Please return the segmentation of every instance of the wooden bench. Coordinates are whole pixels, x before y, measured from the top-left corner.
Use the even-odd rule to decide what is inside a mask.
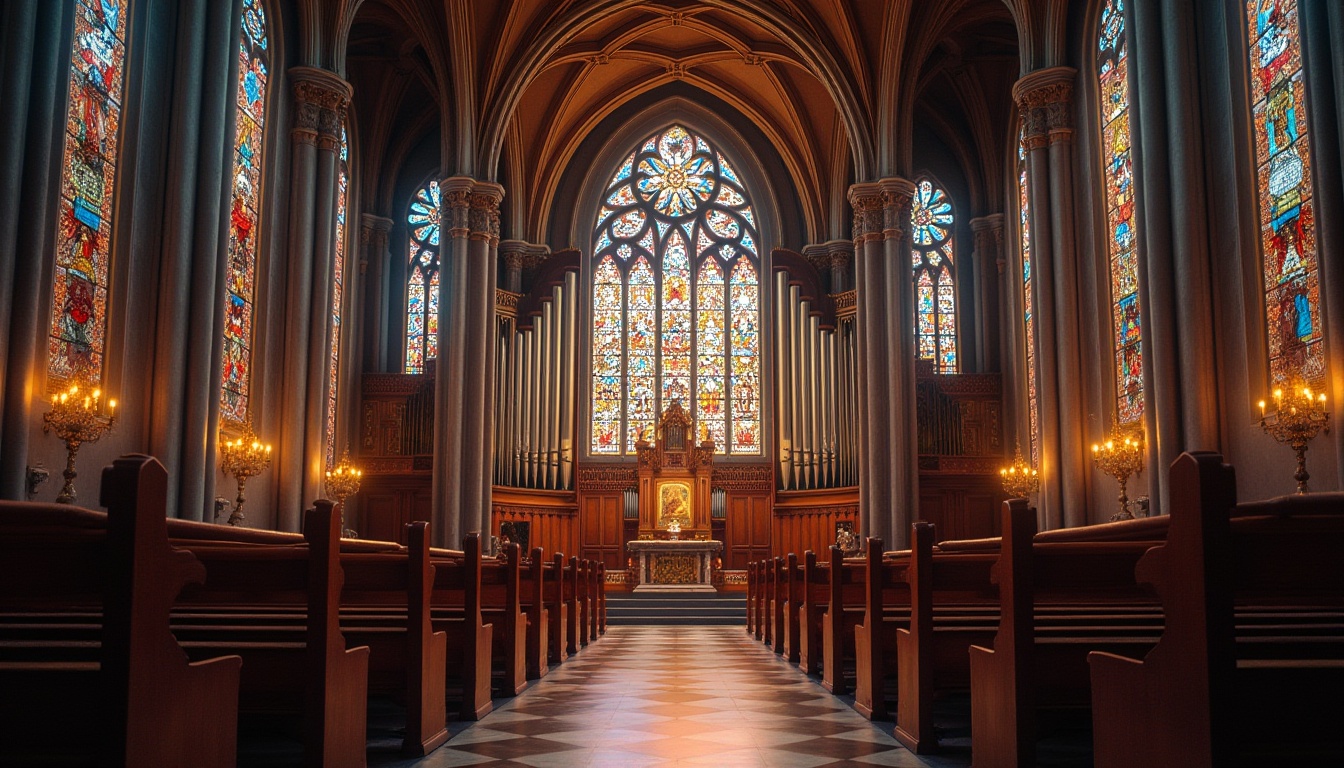
[[[790,552],[783,560],[780,589],[780,612],[783,622],[776,649],[789,664],[798,664],[800,657],[800,616],[803,570],[803,566],[796,554]]]
[[[801,670],[810,675],[821,675],[824,651],[823,637],[824,617],[830,606],[830,593],[831,569],[829,563],[819,563],[815,552],[808,550],[804,553],[803,563],[797,578],[794,597],[798,601],[796,631],[798,640],[796,662]]]
[[[482,621],[493,625],[492,642],[493,674],[497,681],[496,689],[502,696],[510,697],[522,692],[527,687],[526,666],[527,654],[526,621],[521,602],[521,553],[518,543],[509,543],[504,548],[501,558],[484,559],[482,565],[481,599]]]
[[[526,623],[526,679],[531,680],[541,679],[548,671],[549,614],[545,604],[547,564],[542,547],[535,547],[531,552],[529,559],[525,561],[526,567],[521,570],[520,600]]]
[[[1090,655],[1095,761],[1098,766],[1344,765],[1344,590],[1344,493],[1294,495],[1265,502],[1236,505],[1234,469],[1213,453],[1185,453],[1172,465],[1170,530],[1165,543],[1151,549],[1137,565],[1137,579],[1157,589],[1165,615],[1165,629],[1155,647],[1140,660],[1098,650]]]
[[[546,568],[546,577],[543,584],[545,609],[547,613],[548,638],[547,643],[547,661],[551,664],[560,664],[568,658],[569,652],[569,618],[572,613],[571,604],[566,598],[566,589],[567,581],[564,553],[555,553]]]
[[[368,646],[349,648],[339,626],[343,574],[340,559],[341,520],[332,503],[321,500],[303,516],[303,543],[261,544],[239,541],[175,538],[174,543],[190,550],[207,568],[204,583],[186,589],[173,616],[173,630],[190,656],[201,659],[227,652],[243,657],[239,711],[269,716],[281,712],[301,715],[304,762],[315,765],[364,766],[369,656]]]
[[[969,652],[972,701],[972,750],[977,767],[1035,765],[1040,711],[1044,708],[1090,707],[1091,699],[1087,655],[1094,649],[1127,656],[1141,656],[1152,648],[1162,630],[1162,617],[1152,593],[1134,580],[1134,567],[1154,541],[1036,541],[1036,513],[1022,498],[1005,502],[1002,514],[1002,542],[994,572],[999,586],[999,625],[991,647],[972,645]]]
[[[851,679],[855,677],[856,650],[855,629],[864,620],[867,576],[867,564],[865,560],[844,558],[843,552],[833,544],[829,549],[830,572],[828,604],[822,623],[823,658],[822,669],[822,686],[835,695],[845,695],[852,689]]]
[[[908,624],[910,597],[905,571],[909,564],[908,553],[902,558],[896,552],[889,558],[884,556],[882,539],[868,538],[864,562],[864,604],[863,619],[854,629],[855,661],[855,709],[869,719],[884,719],[888,717],[887,699],[888,679],[895,671],[896,628]]]
[[[35,765],[58,761],[63,765],[232,766],[236,761],[237,702],[242,661],[237,655],[215,656],[192,663],[169,630],[169,610],[184,585],[203,581],[206,571],[192,554],[169,546],[165,523],[167,474],[158,460],[145,456],[124,456],[103,471],[100,498],[106,514],[65,505],[0,502],[0,712],[0,765]]]
[[[431,606],[434,630],[446,632],[448,639],[446,674],[448,686],[459,690],[459,717],[468,720],[478,720],[492,711],[491,682],[493,637],[494,627],[482,620],[481,592],[482,566],[480,534],[471,532],[464,537],[462,551],[431,549],[431,563],[435,566]]]

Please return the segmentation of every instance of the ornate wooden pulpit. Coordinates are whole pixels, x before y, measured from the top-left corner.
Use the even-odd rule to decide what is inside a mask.
[[[627,548],[639,558],[639,588],[710,588],[711,557],[722,548],[721,542],[710,540],[711,485],[714,443],[707,439],[697,445],[694,441],[694,423],[679,401],[674,401],[659,419],[653,443],[641,438],[636,444],[638,462],[639,540],[630,542]]]

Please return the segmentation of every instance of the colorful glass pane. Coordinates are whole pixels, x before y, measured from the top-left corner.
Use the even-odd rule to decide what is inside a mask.
[[[348,137],[346,130],[342,126],[338,176],[335,238],[333,252],[333,280],[331,304],[331,330],[326,423],[326,460],[329,468],[335,465],[336,432],[342,316],[349,181],[349,160]]]
[[[1122,423],[1133,423],[1142,418],[1144,409],[1141,351],[1142,334],[1139,319],[1137,244],[1129,104],[1130,92],[1124,0],[1107,0],[1102,10],[1097,56],[1100,96],[1108,242],[1118,419]]]
[[[407,216],[409,260],[408,271],[405,373],[423,373],[430,361],[437,357],[439,295],[440,192],[437,181],[431,180],[417,192],[410,205]]]
[[[711,438],[719,451],[760,455],[759,268],[755,217],[738,175],[708,140],[676,124],[647,138],[620,166],[605,189],[594,233],[593,428],[591,452],[602,454],[631,453],[640,435],[648,435],[658,413],[680,399],[697,421],[697,438]]]
[[[954,213],[950,199],[943,189],[926,179],[916,185],[911,210],[913,279],[915,284],[917,357],[932,361],[937,373],[956,373],[958,369],[956,325],[956,313]]]
[[[1249,39],[1249,58],[1257,176],[1270,372],[1275,385],[1298,377],[1317,384],[1326,376],[1319,297],[1319,279],[1311,172],[1311,152],[1299,31],[1297,0],[1246,0]]]
[[[1028,171],[1024,143],[1024,127],[1019,134],[1017,164],[1018,176],[1019,238],[1023,275],[1023,305],[1025,336],[1030,455],[1033,465],[1039,466],[1039,410],[1037,384],[1036,334],[1031,243],[1029,219],[1029,202]]]
[[[260,221],[264,127],[267,114],[267,87],[270,64],[266,15],[260,0],[243,0],[239,57],[239,79],[236,93],[237,113],[226,279],[224,342],[224,362],[222,375],[221,414],[225,420],[240,422],[248,418],[255,291]]]
[[[81,378],[100,383],[103,374],[114,205],[126,53],[127,0],[87,0],[76,5],[69,80],[69,104],[66,122],[49,352],[49,374],[56,379]]]

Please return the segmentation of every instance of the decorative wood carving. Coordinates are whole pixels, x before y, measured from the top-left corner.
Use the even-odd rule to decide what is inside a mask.
[[[577,487],[579,491],[590,492],[613,491],[622,491],[635,487],[637,483],[636,467],[621,465],[596,466],[580,466],[577,475]]]
[[[713,467],[712,486],[730,492],[747,492],[770,493],[774,488],[774,469],[772,464],[734,464]]]

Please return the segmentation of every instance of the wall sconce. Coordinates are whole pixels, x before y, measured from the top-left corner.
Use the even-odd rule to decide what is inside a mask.
[[[1260,424],[1263,430],[1277,441],[1289,445],[1295,452],[1297,461],[1294,478],[1297,482],[1296,492],[1300,494],[1310,491],[1307,484],[1310,476],[1306,468],[1305,457],[1309,441],[1322,431],[1329,433],[1329,413],[1326,409],[1326,394],[1313,392],[1310,387],[1300,382],[1296,382],[1285,388],[1276,388],[1273,393],[1275,411],[1266,413],[1266,401],[1262,400],[1258,404],[1262,413]]]
[[[67,390],[53,396],[51,409],[43,416],[44,432],[54,432],[65,443],[67,450],[67,461],[63,476],[65,481],[56,503],[74,503],[76,496],[74,482],[77,476],[76,467],[76,456],[82,444],[96,442],[107,432],[111,430],[116,421],[116,399],[108,400],[107,415],[103,414],[101,405],[102,391],[95,386],[73,382]]]
[[[1118,481],[1120,489],[1118,500],[1120,507],[1119,511],[1109,519],[1113,521],[1133,519],[1127,495],[1127,482],[1130,476],[1140,473],[1143,465],[1144,445],[1142,435],[1123,428],[1114,420],[1110,435],[1104,443],[1093,444],[1092,449],[1095,465],[1105,473],[1113,477]]]
[[[236,479],[238,491],[234,506],[227,523],[233,526],[241,526],[246,522],[243,510],[245,499],[245,486],[248,479],[259,474],[270,465],[272,446],[260,442],[253,430],[250,419],[244,425],[243,434],[236,440],[222,442],[220,446],[221,462],[221,470],[227,475],[231,475]]]

